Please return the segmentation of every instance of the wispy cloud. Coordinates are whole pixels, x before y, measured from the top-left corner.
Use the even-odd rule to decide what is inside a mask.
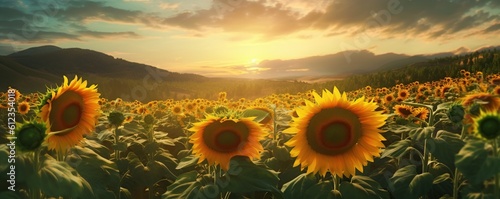
[[[168,16],[160,12],[151,11],[146,8],[157,8],[161,10],[176,10],[182,5],[182,1],[177,3],[165,2],[160,3],[147,0],[124,0],[125,5],[128,3],[143,2],[145,7],[138,8],[123,6],[117,7],[104,1],[73,1],[42,6],[36,3],[20,3],[16,1],[10,1],[0,6],[0,38],[5,39],[7,34],[17,34],[28,26],[46,32],[33,37],[25,37],[25,41],[44,41],[56,39],[58,35],[62,39],[81,39],[85,36],[94,36],[98,39],[111,34],[109,30],[96,30],[90,35],[87,25],[91,21],[98,20],[113,23],[125,23],[162,30],[173,27],[188,30],[185,34],[192,34],[193,30],[199,35],[210,33],[215,29],[223,32],[235,34],[252,34],[268,40],[276,39],[280,36],[297,34],[300,38],[306,39],[311,38],[301,33],[307,31],[316,31],[321,32],[326,36],[348,35],[353,36],[378,30],[377,36],[384,38],[416,36],[435,39],[445,39],[460,33],[483,30],[480,34],[492,34],[497,31],[500,20],[500,2],[493,0],[459,1],[446,1],[424,0],[415,1],[403,0],[377,1],[353,0],[317,0],[313,1],[305,0],[261,0],[257,1],[243,0],[236,1],[226,0],[214,0],[211,7],[173,12]],[[134,28],[114,35],[128,38],[140,35]],[[64,30],[60,27],[72,27]],[[81,25],[80,29],[74,26]],[[88,33],[81,35],[77,33]]]

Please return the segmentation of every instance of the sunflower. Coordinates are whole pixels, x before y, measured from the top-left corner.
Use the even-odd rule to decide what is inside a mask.
[[[125,124],[125,123],[129,123],[133,121],[134,119],[133,115],[128,115],[124,118],[126,119],[122,122]]]
[[[188,102],[184,104],[184,109],[186,112],[187,113],[193,113],[196,109],[196,105],[197,104]]]
[[[182,109],[183,109],[181,105],[180,104],[176,104],[176,105],[172,107],[171,112],[176,115],[180,115],[182,113]]]
[[[190,137],[190,142],[193,143],[193,154],[199,157],[198,163],[202,162],[206,159],[210,165],[220,165],[222,169],[228,171],[230,159],[235,156],[246,156],[253,159],[258,159],[263,148],[259,141],[264,139],[266,135],[259,124],[253,121],[254,118],[228,119],[208,115],[204,121],[196,123],[189,130],[195,132]]]
[[[405,89],[403,89],[398,92],[398,97],[403,99],[403,100],[407,99],[410,95],[409,91]]]
[[[17,108],[19,113],[22,115],[23,115],[27,114],[30,110],[30,106],[28,102],[24,101],[20,103],[19,103]]]
[[[63,85],[49,92],[46,101],[42,101],[40,113],[39,113],[42,120],[47,124],[47,128],[50,133],[46,141],[49,149],[64,153],[68,149],[79,143],[83,138],[83,134],[90,134],[93,130],[97,121],[97,118],[100,112],[99,99],[100,94],[97,91],[97,85],[92,85],[87,88],[87,81],[83,81],[76,76],[72,81],[68,83],[68,79],[65,75]]]
[[[415,100],[417,103],[425,101],[427,98],[427,96],[423,95],[425,94],[419,93],[415,96]]]
[[[394,97],[392,93],[390,94],[388,94],[384,96],[384,102],[387,104],[393,102],[395,98]]]
[[[396,114],[404,118],[406,118],[411,115],[413,114],[413,107],[412,107],[408,105],[404,105],[406,104],[401,105],[397,104],[399,105],[395,105],[394,108]]]
[[[476,118],[473,120],[474,128],[476,135],[481,138],[488,140],[490,140],[494,139],[500,135],[500,114],[495,110],[496,111],[490,110],[492,111],[483,112]]]
[[[384,125],[387,115],[375,110],[378,106],[373,102],[366,102],[363,96],[354,101],[349,101],[345,92],[341,94],[335,86],[333,93],[327,90],[323,91],[322,97],[315,93],[315,103],[308,101],[306,107],[300,107],[296,109],[298,117],[294,118],[289,128],[282,131],[285,133],[295,134],[285,145],[293,147],[290,153],[292,157],[297,157],[293,166],[301,165],[302,170],[308,166],[307,173],[314,173],[318,172],[324,176],[328,171],[333,175],[341,176],[343,175],[348,177],[355,174],[356,169],[362,172],[368,161],[372,162],[374,157],[379,157],[380,153],[380,148],[384,147],[382,141],[386,139],[379,133],[382,132],[378,128]]]
[[[412,114],[413,116],[422,120],[426,120],[427,119],[429,114],[429,110],[427,108],[423,107],[417,107],[419,108],[415,108],[412,110]]]

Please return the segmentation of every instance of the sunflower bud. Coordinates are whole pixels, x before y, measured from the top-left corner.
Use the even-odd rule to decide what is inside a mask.
[[[45,133],[47,129],[45,124],[33,122],[34,123],[28,123],[24,124],[19,128],[15,130],[15,132],[18,142],[16,142],[17,144],[19,149],[27,151],[33,151],[39,147],[42,143],[44,140],[46,134]]]
[[[112,125],[117,127],[121,125],[122,125],[123,121],[125,120],[125,116],[120,112],[118,112],[114,111],[116,112],[111,112],[108,116],[108,120]]]
[[[478,135],[483,138],[488,140],[492,140],[499,136],[500,134],[500,116],[499,114],[495,112],[491,112],[487,113],[482,112],[477,119],[474,120],[475,130]]]
[[[144,121],[145,123],[150,125],[154,123],[155,119],[153,116],[154,115],[148,114],[144,117]]]
[[[464,107],[462,105],[458,104],[453,104],[448,110],[447,114],[449,119],[454,123],[459,123],[464,119],[465,111]]]

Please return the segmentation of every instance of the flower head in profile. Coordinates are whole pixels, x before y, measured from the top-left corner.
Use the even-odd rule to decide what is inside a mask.
[[[64,153],[68,149],[78,144],[83,139],[83,135],[89,134],[94,130],[97,119],[100,113],[99,98],[100,95],[97,91],[97,85],[92,85],[87,88],[87,82],[76,76],[72,81],[68,81],[67,77],[64,75],[64,81],[62,85],[55,89],[48,92],[41,103],[41,109],[39,113],[42,121],[46,123],[49,134],[46,141],[49,149]]]

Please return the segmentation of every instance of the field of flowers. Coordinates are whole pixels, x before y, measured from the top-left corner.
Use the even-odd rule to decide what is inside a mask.
[[[145,103],[101,98],[97,86],[80,78],[64,78],[59,87],[50,89],[45,93],[22,93],[12,88],[0,94],[0,116],[2,133],[0,149],[0,198],[103,198],[137,199],[148,198],[221,198],[342,198],[346,199],[363,198],[500,198],[500,158],[498,154],[498,144],[500,132],[500,74],[485,75],[462,70],[459,78],[446,77],[438,81],[394,85],[389,88],[374,88],[367,86],[356,91],[344,92],[335,88],[297,93],[277,94],[255,99],[235,99],[220,91],[217,100],[196,99],[153,101]]]

